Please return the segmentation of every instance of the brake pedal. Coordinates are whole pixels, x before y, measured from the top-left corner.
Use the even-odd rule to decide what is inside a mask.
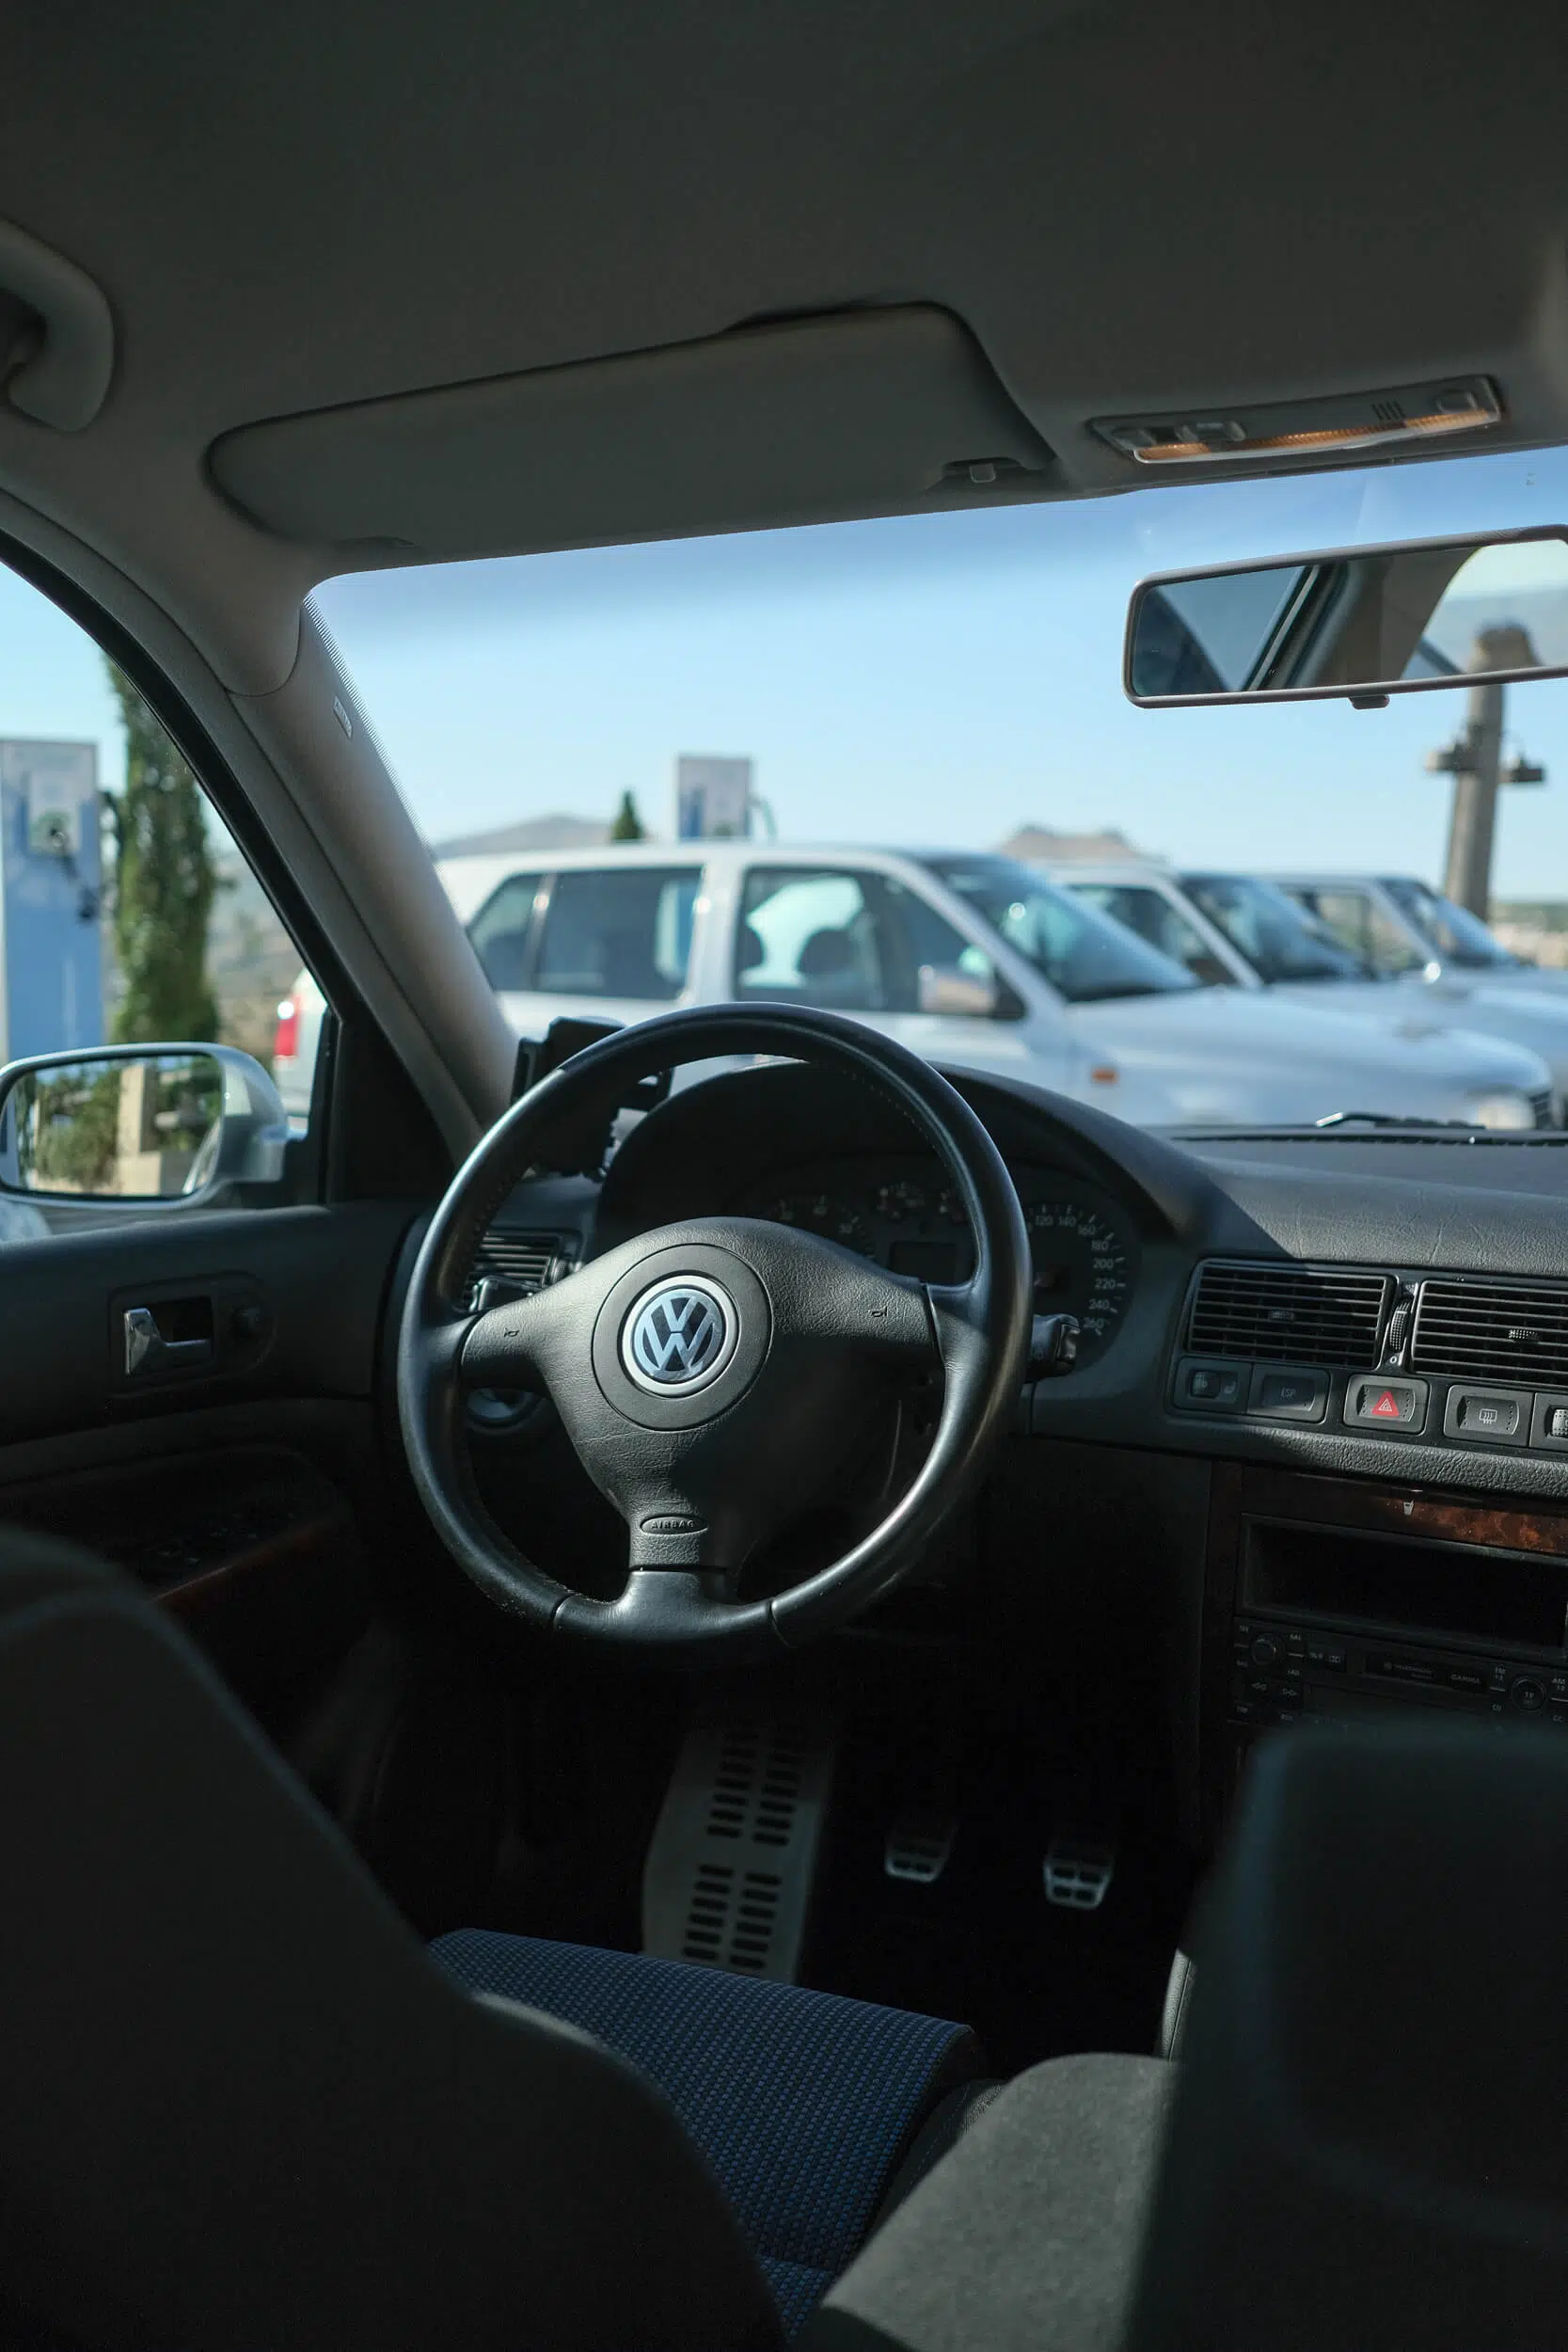
[[[1091,1913],[1100,1908],[1112,1883],[1116,1862],[1115,1846],[1067,1836],[1053,1837],[1046,1851],[1042,1871],[1047,1901],[1054,1906]]]
[[[643,1952],[789,1983],[798,1979],[838,1746],[837,1724],[797,1714],[705,1713],[693,1721],[682,1746],[648,1851],[641,1887]]]
[[[884,1873],[889,1879],[913,1884],[931,1885],[941,1879],[950,1858],[957,1833],[957,1819],[954,1813],[927,1811],[901,1816],[889,1827],[884,1852]]]

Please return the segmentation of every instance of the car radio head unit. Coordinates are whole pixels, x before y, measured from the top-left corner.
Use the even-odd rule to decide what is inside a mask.
[[[1212,1824],[1226,1803],[1254,1739],[1270,1726],[1300,1723],[1323,1728],[1418,1707],[1531,1723],[1568,1733],[1568,1512],[1500,1509],[1494,1503],[1274,1470],[1223,1464],[1215,1472],[1205,1615],[1207,1658],[1203,1705],[1206,1803]]]

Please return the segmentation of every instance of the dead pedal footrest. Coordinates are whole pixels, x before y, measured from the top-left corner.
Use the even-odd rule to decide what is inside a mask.
[[[642,1886],[643,1952],[791,1983],[798,1977],[836,1755],[837,1725],[809,1717],[723,1712],[699,1715],[686,1735],[648,1851]]]

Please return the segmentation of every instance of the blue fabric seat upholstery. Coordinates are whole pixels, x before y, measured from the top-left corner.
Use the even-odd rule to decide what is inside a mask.
[[[939,2099],[981,2073],[981,2052],[966,2026],[797,1987],[637,1955],[480,1931],[463,1931],[441,1937],[431,1948],[439,1965],[471,1989],[520,2002],[584,2030],[634,2064],[657,2084],[723,2187],[772,2287],[786,2334],[796,2330],[861,2245],[897,2163]]]

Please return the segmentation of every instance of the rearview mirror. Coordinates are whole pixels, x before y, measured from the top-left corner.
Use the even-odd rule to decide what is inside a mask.
[[[1556,527],[1543,531],[1338,550],[1145,580],[1132,598],[1126,641],[1125,683],[1130,699],[1144,706],[1340,697],[1376,707],[1393,693],[1568,675],[1568,535]]]
[[[51,1055],[16,1062],[0,1071],[0,1188],[69,1203],[199,1202],[231,1183],[274,1183],[282,1174],[288,1116],[268,1074],[250,1056],[233,1049],[180,1044],[102,1048],[89,1055]]]

